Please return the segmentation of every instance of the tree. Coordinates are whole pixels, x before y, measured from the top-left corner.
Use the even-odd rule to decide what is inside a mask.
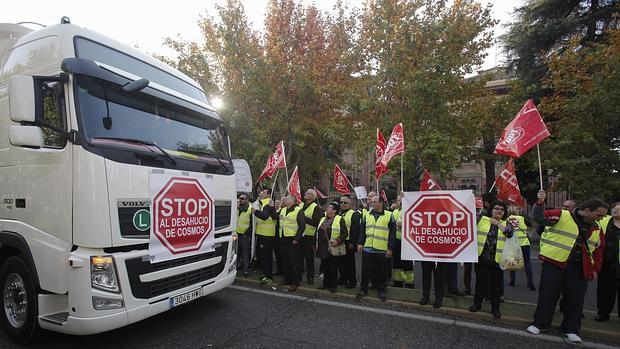
[[[374,128],[378,125],[385,132],[398,122],[403,122],[406,147],[405,160],[407,173],[420,173],[416,168],[418,158],[428,167],[445,176],[449,176],[476,140],[475,123],[472,119],[469,100],[479,92],[479,86],[466,82],[463,76],[472,72],[484,59],[483,51],[491,45],[490,29],[495,23],[490,16],[490,8],[473,1],[456,1],[449,5],[447,1],[412,1],[379,0],[368,2],[360,15],[361,29],[357,49],[359,53],[359,89],[349,108],[366,126],[365,136],[372,134],[372,144],[374,148]],[[415,178],[407,177],[405,187],[415,187]]]
[[[543,149],[548,156],[545,166],[551,169],[559,179],[555,188],[569,190],[578,200],[596,196],[615,202],[620,196],[620,88],[618,84],[620,80],[620,29],[608,31],[603,41],[587,46],[581,45],[581,38],[577,36],[570,40],[565,51],[553,53],[545,62],[549,68],[549,73],[544,82],[553,91],[552,95],[543,99],[541,103],[541,111],[553,120],[548,124],[553,138]]]
[[[618,28],[618,0],[529,0],[526,4],[516,10],[517,20],[510,24],[508,32],[503,38],[510,65],[516,69],[518,75],[531,98],[538,99],[552,92],[541,83],[548,70],[545,58],[552,53],[562,53],[567,49],[571,38],[575,35],[579,35],[579,41],[583,45],[604,40],[608,29]]]

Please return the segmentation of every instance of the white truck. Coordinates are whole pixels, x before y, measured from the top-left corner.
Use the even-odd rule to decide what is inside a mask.
[[[236,201],[235,178],[227,136],[218,115],[210,105],[202,88],[186,75],[131,47],[84,28],[71,24],[64,16],[61,23],[34,30],[15,24],[0,24],[0,293],[2,305],[0,321],[9,337],[16,342],[30,342],[41,328],[66,334],[87,335],[115,329],[165,311],[174,306],[221,289],[231,284],[236,277]],[[149,175],[159,171],[187,177],[207,177],[212,183],[209,195],[212,205],[211,219],[213,239],[210,252],[193,251],[167,261],[155,263],[149,254],[150,228],[150,208]]]

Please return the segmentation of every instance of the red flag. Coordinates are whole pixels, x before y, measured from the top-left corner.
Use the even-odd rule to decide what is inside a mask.
[[[482,209],[484,207],[484,203],[482,197],[477,197],[476,195],[475,200],[475,205],[476,209]]]
[[[336,163],[334,170],[334,176],[333,185],[336,191],[341,194],[345,195],[346,194],[350,194],[348,183],[348,180],[346,176]]]
[[[420,186],[420,191],[425,191],[440,190],[442,189],[435,179],[432,176],[426,169],[424,169],[423,176]]]
[[[375,170],[376,180],[378,181],[381,176],[387,172],[387,167],[382,165],[381,162],[386,146],[386,142],[384,137],[378,128],[377,131],[377,136],[375,152]]]
[[[551,136],[532,100],[531,99],[526,102],[517,115],[507,126],[504,130],[502,135],[495,148],[495,153],[517,158],[546,138]]]
[[[274,166],[276,169],[280,168],[284,168],[286,167],[284,150],[284,144],[282,140],[276,147],[276,151],[273,155]]]
[[[506,164],[496,179],[496,186],[498,190],[497,199],[523,207],[526,205],[521,195],[514,167],[513,159],[510,159]]]
[[[404,137],[402,123],[398,123],[393,129],[392,133],[388,142],[381,160],[381,165],[387,168],[387,165],[391,158],[396,155],[404,152]]]
[[[301,192],[300,187],[300,182],[299,178],[298,167],[296,166],[290,178],[287,188],[288,193],[295,196],[298,202],[302,202]]]
[[[381,188],[380,192],[380,196],[383,198],[385,205],[389,206],[389,204],[387,196],[383,188],[382,190]]]
[[[285,168],[284,145],[283,140],[277,145],[275,153],[269,156],[267,163],[260,176],[259,175],[258,181],[262,181],[267,178],[272,178],[278,168]]]
[[[313,188],[316,192],[318,197],[322,199],[324,199],[328,198],[327,196],[320,191],[314,186],[313,187]]]
[[[261,174],[258,178],[259,183],[267,178],[271,178],[275,172],[276,169],[273,166],[274,162],[273,161],[273,154],[271,154],[268,158],[267,163],[263,170],[262,170]]]

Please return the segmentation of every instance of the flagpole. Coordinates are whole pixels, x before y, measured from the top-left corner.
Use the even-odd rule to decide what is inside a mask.
[[[282,146],[283,152],[283,154],[285,166],[285,171],[287,183],[288,186],[289,179],[288,174],[287,161],[286,157],[286,153],[283,141],[281,141],[283,144],[283,148]]]
[[[348,176],[347,178],[345,174],[345,179],[346,179],[349,185],[353,190],[354,193],[356,193],[355,191],[355,187],[353,185],[348,179]],[[363,200],[360,198],[356,198],[360,201],[363,203]],[[344,175],[344,171],[343,173],[341,169],[341,171]],[[357,197],[357,195],[355,196]]]
[[[537,145],[538,162],[539,168],[540,186],[540,190],[543,190],[543,182],[542,171],[541,158],[540,153],[539,146],[537,143],[536,147]]]
[[[403,172],[404,164],[404,153],[405,152],[401,153],[401,169],[400,188],[400,192],[397,194],[400,195],[404,190],[404,183],[403,176],[404,170]]]
[[[274,188],[275,190],[275,184],[276,184],[279,171],[279,169],[278,168],[274,177],[273,184],[272,182],[272,187],[271,191],[270,198],[273,198]]]

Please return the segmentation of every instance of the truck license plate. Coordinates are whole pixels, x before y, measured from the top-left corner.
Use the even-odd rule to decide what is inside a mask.
[[[178,306],[182,304],[187,303],[203,296],[203,290],[204,289],[200,288],[185,293],[180,295],[175,296],[169,299],[169,303],[171,308]]]

